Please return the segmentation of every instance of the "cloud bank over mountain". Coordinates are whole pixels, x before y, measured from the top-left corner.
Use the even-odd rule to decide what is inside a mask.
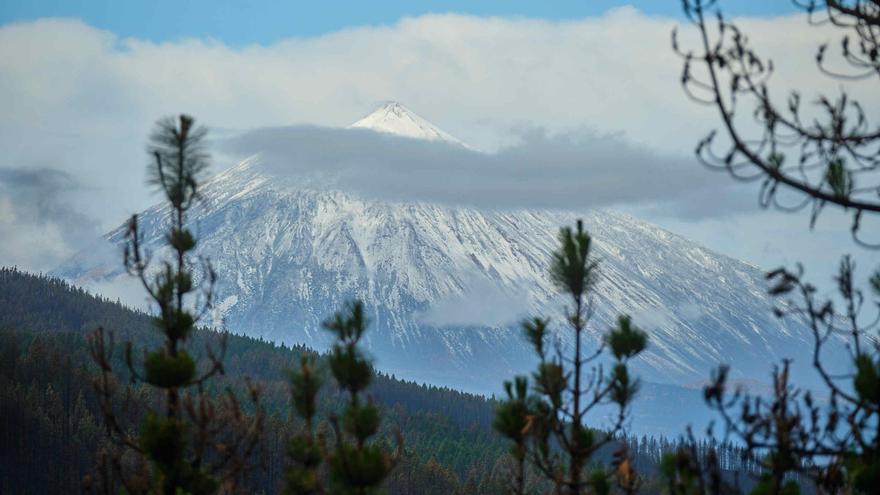
[[[488,18],[451,14],[404,18],[392,25],[359,27],[310,38],[292,38],[264,46],[231,47],[214,40],[189,39],[160,43],[121,37],[74,19],[48,19],[0,26],[0,146],[4,151],[0,169],[58,170],[91,187],[72,194],[68,207],[104,230],[155,200],[144,188],[144,140],[156,118],[184,111],[213,127],[213,136],[219,140],[249,129],[298,125],[344,127],[371,110],[379,100],[397,99],[477,149],[494,153],[512,163],[502,175],[500,157],[475,168],[471,183],[503,176],[486,191],[466,191],[466,196],[504,197],[503,188],[525,205],[534,205],[536,197],[557,199],[559,205],[611,201],[609,187],[622,200],[648,196],[667,203],[655,205],[659,214],[689,221],[729,214],[736,205],[754,205],[754,189],[733,189],[725,177],[704,172],[689,156],[696,140],[717,123],[713,110],[690,103],[679,88],[680,63],[671,52],[669,35],[675,20],[644,15],[631,8],[620,8],[598,17],[559,22],[521,18]],[[823,37],[799,15],[742,21],[753,43],[775,59],[778,88],[798,88],[806,99],[821,91],[836,94],[836,83],[818,76],[813,61],[814,41]],[[355,185],[381,193],[387,188],[441,196],[416,182],[434,178],[411,170],[381,185],[358,181]],[[561,187],[580,180],[591,194],[589,202],[570,193],[551,192],[548,170],[558,174]],[[853,93],[876,115],[880,102],[873,91],[857,88]],[[234,160],[217,153],[216,171],[232,165]],[[464,165],[448,179],[459,185],[466,181]],[[376,179],[396,169],[379,165]],[[334,163],[312,162],[316,170],[334,167]],[[719,186],[715,193],[697,186],[705,182]],[[691,198],[675,193],[694,189],[702,192]],[[585,182],[589,167],[603,171]],[[523,192],[531,183],[540,188],[531,196]],[[36,267],[18,250],[24,266]],[[640,182],[649,177],[657,188]],[[538,154],[551,153],[552,161]]]
[[[47,271],[55,267],[59,257],[68,255],[70,251],[91,241],[100,233],[94,220],[79,212],[72,202],[72,196],[86,189],[68,174],[62,171],[48,168],[0,168],[0,257],[4,264],[24,266],[34,270]]]
[[[579,132],[551,135],[540,129],[523,132],[517,144],[486,153],[468,149],[453,143],[411,139],[354,128],[333,128],[310,126],[293,126],[253,130],[223,142],[218,148],[242,159],[255,155],[264,169],[277,175],[293,178],[321,177],[336,187],[372,198],[508,209],[515,208],[546,208],[580,210],[598,207],[668,203],[675,206],[677,216],[692,218],[730,214],[754,208],[753,201],[740,195],[718,195],[726,184],[713,175],[694,173],[694,165],[688,156],[659,153],[644,146],[635,145],[618,136]],[[710,209],[694,199],[715,194],[718,198]]]

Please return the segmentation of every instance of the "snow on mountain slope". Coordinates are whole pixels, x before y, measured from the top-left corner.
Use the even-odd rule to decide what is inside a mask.
[[[250,162],[219,176],[205,187],[206,205],[191,217],[200,239],[200,252],[210,256],[221,279],[217,300],[229,329],[272,340],[323,345],[319,322],[350,298],[361,298],[371,310],[375,328],[369,342],[382,367],[408,377],[453,383],[486,366],[504,375],[529,356],[517,331],[494,314],[505,309],[489,307],[493,301],[522,301],[523,305],[508,307],[510,324],[529,311],[556,315],[559,298],[545,272],[558,228],[582,218],[593,237],[602,268],[591,334],[596,338],[621,313],[629,313],[651,333],[651,347],[639,366],[657,382],[688,383],[705,379],[710,368],[720,361],[733,360],[737,377],[765,378],[768,364],[787,352],[808,352],[809,336],[801,327],[784,324],[772,317],[761,274],[756,268],[711,252],[677,236],[620,213],[605,210],[582,213],[544,211],[482,212],[473,209],[367,201],[339,192],[296,188],[258,173]],[[117,257],[81,265],[76,258],[55,272],[82,285],[127,277]],[[158,249],[167,211],[154,207],[142,214],[142,225],[150,246]],[[470,323],[454,314],[445,315],[455,324],[443,326],[443,314],[429,318],[432,306],[445,304],[447,310],[473,314]],[[112,244],[121,243],[124,231],[121,227],[107,237]]]
[[[374,322],[366,342],[380,369],[411,379],[480,392],[497,391],[502,380],[531,369],[532,358],[516,323],[527,314],[544,314],[562,322],[559,310],[564,302],[546,275],[559,228],[582,218],[594,238],[601,271],[588,333],[594,346],[619,314],[627,313],[650,334],[650,348],[634,367],[647,381],[681,385],[703,382],[719,361],[732,364],[732,378],[767,381],[770,365],[785,356],[807,363],[812,339],[805,326],[774,319],[760,269],[707,250],[686,239],[626,215],[608,210],[577,212],[541,210],[485,211],[471,208],[371,200],[270,175],[255,158],[217,175],[203,187],[204,204],[192,213],[190,222],[199,239],[199,253],[210,256],[218,275],[217,314],[231,330],[276,341],[324,348],[329,342],[319,323],[353,297],[364,301]],[[98,289],[127,284],[120,253],[124,227],[105,236],[112,250],[91,250],[73,258],[53,272],[77,284]],[[160,250],[167,209],[154,206],[140,215],[147,246]],[[356,125],[417,135],[419,131],[407,127],[413,119],[403,112],[396,124],[379,117]],[[562,346],[571,338],[564,330],[558,333]],[[421,123],[418,129],[435,129]]]
[[[384,104],[368,115],[350,125],[349,128],[362,128],[405,137],[435,141],[442,141],[469,148],[465,143],[443,131],[397,102],[390,101]]]

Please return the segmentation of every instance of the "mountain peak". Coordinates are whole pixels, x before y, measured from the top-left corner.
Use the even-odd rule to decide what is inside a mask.
[[[409,116],[411,118],[418,117],[416,114],[397,101],[389,100],[378,107],[373,113],[381,112],[390,113],[400,118],[405,118],[405,116]]]
[[[387,101],[372,112],[349,126],[351,128],[362,128],[393,135],[411,138],[446,142],[467,147],[464,143],[439,128],[398,102],[394,101]]]

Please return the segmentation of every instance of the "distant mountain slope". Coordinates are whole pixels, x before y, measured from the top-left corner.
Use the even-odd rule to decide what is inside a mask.
[[[672,234],[622,214],[605,210],[581,214],[545,211],[483,212],[473,209],[366,201],[343,193],[293,188],[261,175],[251,163],[220,175],[204,189],[208,204],[191,218],[200,236],[200,250],[212,259],[221,281],[216,303],[230,330],[281,342],[323,346],[319,322],[349,298],[362,298],[371,310],[378,330],[369,342],[383,368],[410,378],[485,390],[490,384],[472,380],[474,368],[497,379],[519,368],[528,355],[518,332],[509,326],[528,310],[556,316],[557,296],[545,272],[558,228],[582,218],[595,239],[602,270],[590,335],[598,337],[619,313],[629,313],[651,333],[651,346],[639,369],[657,381],[684,384],[705,379],[710,368],[722,360],[732,362],[739,378],[765,378],[767,364],[793,352],[808,352],[810,337],[804,328],[778,321],[772,316],[759,269],[716,254]],[[116,248],[104,259],[75,258],[54,272],[78,284],[129,282]],[[154,207],[141,215],[147,244],[158,249],[165,211]],[[107,236],[112,245],[122,241],[122,228]]]
[[[560,300],[546,272],[559,228],[582,217],[594,240],[601,267],[589,335],[594,344],[620,313],[628,313],[651,334],[650,348],[634,367],[651,382],[689,386],[706,380],[710,370],[722,362],[731,363],[733,379],[767,381],[771,364],[787,356],[806,363],[812,338],[804,326],[775,319],[760,269],[711,251],[681,237],[621,213],[606,210],[583,212],[536,210],[503,211],[372,200],[272,175],[255,159],[221,173],[203,187],[205,202],[190,219],[200,239],[199,252],[210,256],[222,282],[217,297],[217,316],[233,331],[278,342],[307,344],[321,348],[327,344],[318,323],[350,298],[363,299],[376,325],[367,343],[382,369],[407,378],[479,392],[498,391],[502,380],[531,368],[531,357],[515,322],[526,314],[541,313],[560,321]],[[105,248],[86,250],[53,273],[87,287],[118,290],[129,280],[121,268],[119,251],[124,231],[122,227],[106,235]],[[147,246],[159,249],[167,210],[154,206],[140,215]],[[570,335],[561,331],[558,336],[564,346]]]

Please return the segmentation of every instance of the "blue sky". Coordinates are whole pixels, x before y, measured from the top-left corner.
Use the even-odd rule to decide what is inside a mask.
[[[519,16],[552,20],[575,19],[599,15],[616,7],[631,5],[648,15],[681,16],[681,3],[677,0],[656,0],[633,2],[602,0],[572,0],[550,1],[520,0],[464,1],[410,0],[348,0],[316,2],[290,1],[174,0],[0,0],[0,24],[49,17],[76,17],[95,27],[111,31],[121,37],[132,37],[159,42],[191,38],[212,38],[233,46],[252,44],[269,44],[282,38],[315,36],[354,26],[393,24],[402,17],[451,12],[485,16]],[[783,0],[737,0],[723,3],[725,11],[733,15],[764,16],[789,13],[795,10],[791,2]]]

